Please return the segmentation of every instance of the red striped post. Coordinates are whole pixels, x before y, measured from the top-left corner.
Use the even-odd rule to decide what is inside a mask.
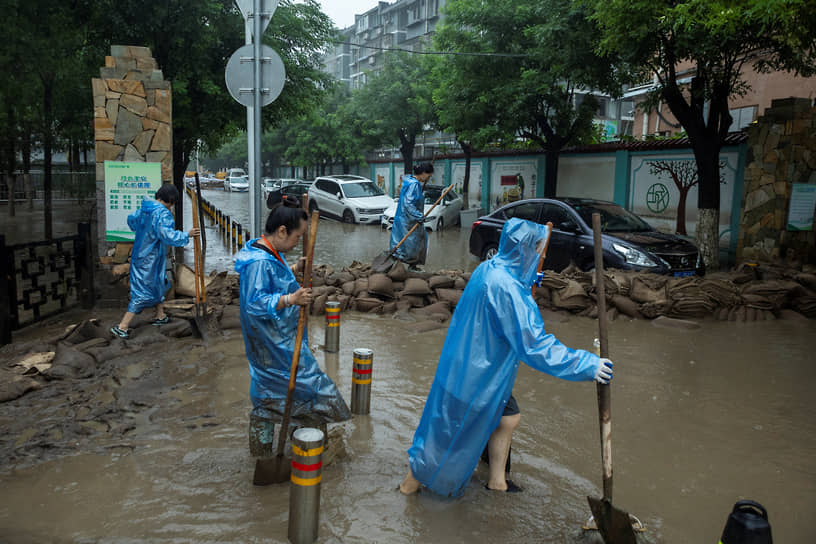
[[[322,455],[324,447],[324,433],[318,429],[310,428],[302,428],[295,431],[292,438],[293,459],[291,465],[288,537],[291,544],[311,544],[316,541],[318,535],[321,481],[322,477]]]
[[[326,324],[324,346],[324,352],[335,353],[339,352],[340,322],[340,302],[334,301],[327,301],[325,305]]]
[[[365,415],[370,413],[370,405],[372,374],[373,351],[365,348],[356,348],[353,353],[353,370],[352,383],[351,404],[350,408],[352,413]]]

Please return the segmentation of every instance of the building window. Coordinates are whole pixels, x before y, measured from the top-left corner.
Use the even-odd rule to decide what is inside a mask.
[[[756,118],[758,106],[754,105],[740,108],[732,109],[728,112],[732,115],[732,122],[729,128],[729,132],[736,132],[741,130],[751,124]]]

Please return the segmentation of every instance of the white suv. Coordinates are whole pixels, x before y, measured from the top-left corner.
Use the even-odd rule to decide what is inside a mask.
[[[241,192],[248,191],[249,185],[248,180],[248,176],[243,168],[230,168],[227,172],[224,185],[226,191],[236,191]]]
[[[310,211],[319,210],[322,216],[330,216],[348,223],[368,223],[379,224],[383,213],[393,202],[374,182],[367,178],[351,175],[318,176],[308,191],[309,205]]]

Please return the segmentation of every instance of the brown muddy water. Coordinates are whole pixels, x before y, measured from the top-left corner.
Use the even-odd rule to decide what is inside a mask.
[[[145,344],[141,351],[108,361],[93,379],[58,382],[0,406],[0,489],[0,542],[287,542],[288,487],[254,488],[247,439],[249,377],[240,333],[229,331],[207,348],[194,339]],[[648,528],[649,541],[672,543],[717,542],[734,501],[745,497],[766,505],[777,543],[812,543],[811,506],[816,498],[816,426],[810,413],[815,324],[804,320],[753,323],[707,322],[697,331],[658,328],[647,322],[618,320],[610,324],[610,348],[616,371],[613,388],[614,503],[639,516]],[[311,318],[310,339],[319,360],[350,400],[352,349],[365,346],[374,350],[372,413],[342,424],[348,456],[324,468],[319,543],[494,542],[582,542],[580,525],[589,515],[585,496],[600,494],[600,459],[594,384],[559,381],[522,365],[514,392],[522,409],[522,422],[514,437],[512,479],[526,489],[522,494],[502,495],[484,490],[485,466],[479,466],[463,498],[446,500],[427,492],[405,498],[395,489],[407,469],[406,450],[419,419],[446,333],[445,329],[407,336],[404,321],[348,312],[341,319],[341,354],[328,358],[322,353],[323,318]],[[597,326],[591,319],[571,317],[548,328],[569,346],[590,348]],[[43,330],[56,330],[72,320],[68,316]],[[113,322],[119,313],[107,312],[98,317]],[[16,339],[22,344],[36,334],[31,332]]]

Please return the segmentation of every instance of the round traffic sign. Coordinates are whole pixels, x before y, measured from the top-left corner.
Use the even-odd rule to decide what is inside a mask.
[[[236,101],[247,107],[252,107],[254,98],[254,45],[248,44],[235,51],[228,61],[225,72],[226,85],[229,92]],[[270,46],[261,45],[261,95],[262,107],[272,102],[281,94],[285,81],[285,69],[282,59]]]

